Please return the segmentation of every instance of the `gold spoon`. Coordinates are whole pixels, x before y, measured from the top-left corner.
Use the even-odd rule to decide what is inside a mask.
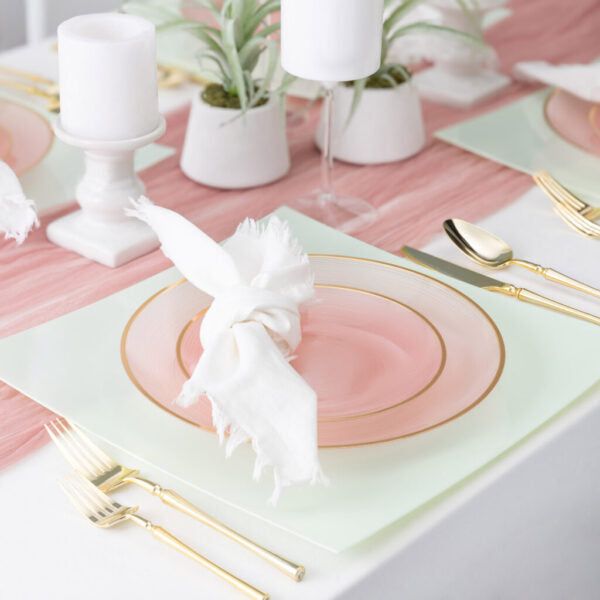
[[[527,261],[514,258],[512,248],[504,241],[493,234],[475,225],[460,219],[451,219],[444,222],[444,228],[447,234],[459,249],[470,258],[481,265],[494,269],[502,269],[512,265],[524,268],[551,281],[574,289],[581,292],[600,298],[600,290],[587,285],[549,268]]]

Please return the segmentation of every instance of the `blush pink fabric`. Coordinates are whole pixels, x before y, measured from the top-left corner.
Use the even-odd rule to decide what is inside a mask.
[[[455,217],[477,220],[513,201],[532,184],[527,176],[430,138],[432,132],[442,127],[494,109],[538,88],[514,83],[499,97],[468,112],[426,103],[424,112],[430,139],[426,151],[407,161],[386,166],[362,167],[338,164],[335,175],[337,188],[368,199],[381,210],[377,222],[354,233],[358,238],[394,253],[405,244],[421,245],[438,231],[444,218]],[[21,248],[10,242],[0,242],[0,336],[10,335],[87,305],[169,267],[169,262],[157,251],[115,270],[106,268],[50,244],[42,227]],[[244,191],[221,191],[197,185],[184,177],[178,167],[178,155],[147,170],[143,175],[150,197],[160,204],[177,210],[199,225],[213,238],[221,239],[229,235],[244,217],[261,217],[302,193],[317,187],[319,182],[319,155],[311,141],[319,109],[313,107],[307,121],[290,129],[290,141],[293,164],[291,173],[281,181],[262,188]],[[570,3],[567,11],[563,0],[515,0],[509,4],[515,14],[490,30],[488,37],[499,52],[503,71],[508,73],[516,61],[541,59],[553,62],[588,62],[600,54],[598,39],[600,16],[597,0],[580,0]],[[52,414],[5,385],[0,385],[0,468],[13,463],[44,443],[43,424]],[[188,115],[185,108],[169,116],[167,132],[162,141],[180,149]],[[74,210],[73,206],[55,213],[53,217]]]

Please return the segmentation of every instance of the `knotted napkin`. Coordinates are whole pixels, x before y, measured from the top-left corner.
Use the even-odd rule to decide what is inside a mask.
[[[588,102],[600,102],[600,63],[582,64],[572,64],[554,65],[544,61],[518,62],[513,68],[514,75],[519,79],[527,81],[535,81],[562,89]]]
[[[211,400],[213,423],[222,442],[228,429],[227,457],[243,442],[249,439],[256,454],[254,478],[258,479],[265,465],[273,468],[275,486],[271,502],[276,503],[283,487],[296,483],[315,482],[322,478],[317,453],[316,393],[288,362],[301,340],[299,306],[312,299],[314,294],[313,276],[308,258],[292,235],[287,224],[273,216],[264,227],[251,220],[244,221],[231,238],[221,246],[179,214],[152,204],[148,199],[141,197],[127,213],[147,223],[157,234],[163,252],[194,286],[212,296],[214,300],[202,321],[200,335],[203,350],[200,360],[176,401],[183,406],[190,406],[204,394]]]
[[[21,244],[25,239],[32,228],[39,225],[34,203],[26,198],[16,175],[5,162],[0,161],[0,232],[4,233],[6,239],[15,239],[17,244]]]

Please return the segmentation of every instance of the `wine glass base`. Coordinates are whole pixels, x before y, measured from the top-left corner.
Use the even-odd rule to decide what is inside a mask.
[[[295,200],[289,205],[294,209],[324,224],[342,231],[350,231],[372,223],[376,218],[377,210],[363,199],[337,195],[333,193],[326,193],[318,191]]]

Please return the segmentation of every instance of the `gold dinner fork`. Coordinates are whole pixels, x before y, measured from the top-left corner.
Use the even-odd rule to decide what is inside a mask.
[[[543,170],[534,174],[533,178],[536,183],[549,197],[552,201],[559,216],[571,227],[578,232],[588,237],[595,238],[600,237],[600,225],[593,221],[600,217],[600,207],[595,207],[590,205],[575,195],[563,186],[553,177],[548,173]]]
[[[61,483],[61,487],[77,510],[81,513],[96,527],[107,528],[129,521],[151,532],[154,537],[199,563],[210,571],[254,600],[268,600],[269,596],[220,567],[185,544],[168,531],[161,527],[152,523],[137,513],[138,507],[123,506],[110,498],[94,485],[79,474],[70,474]]]
[[[60,112],[60,101],[58,93],[48,91],[36,85],[22,82],[4,79],[0,79],[0,87],[17,90],[29,95],[42,98],[42,99],[46,100],[46,107],[48,111],[56,113]]]
[[[192,504],[173,491],[163,488],[158,484],[138,476],[139,471],[119,464],[100,449],[75,426],[61,419],[57,419],[46,425],[46,430],[65,458],[75,470],[104,492],[108,493],[128,483],[132,483],[159,498],[167,505],[178,510],[221,533],[262,558],[296,581],[301,581],[305,573],[304,567],[283,558],[243,536]]]

